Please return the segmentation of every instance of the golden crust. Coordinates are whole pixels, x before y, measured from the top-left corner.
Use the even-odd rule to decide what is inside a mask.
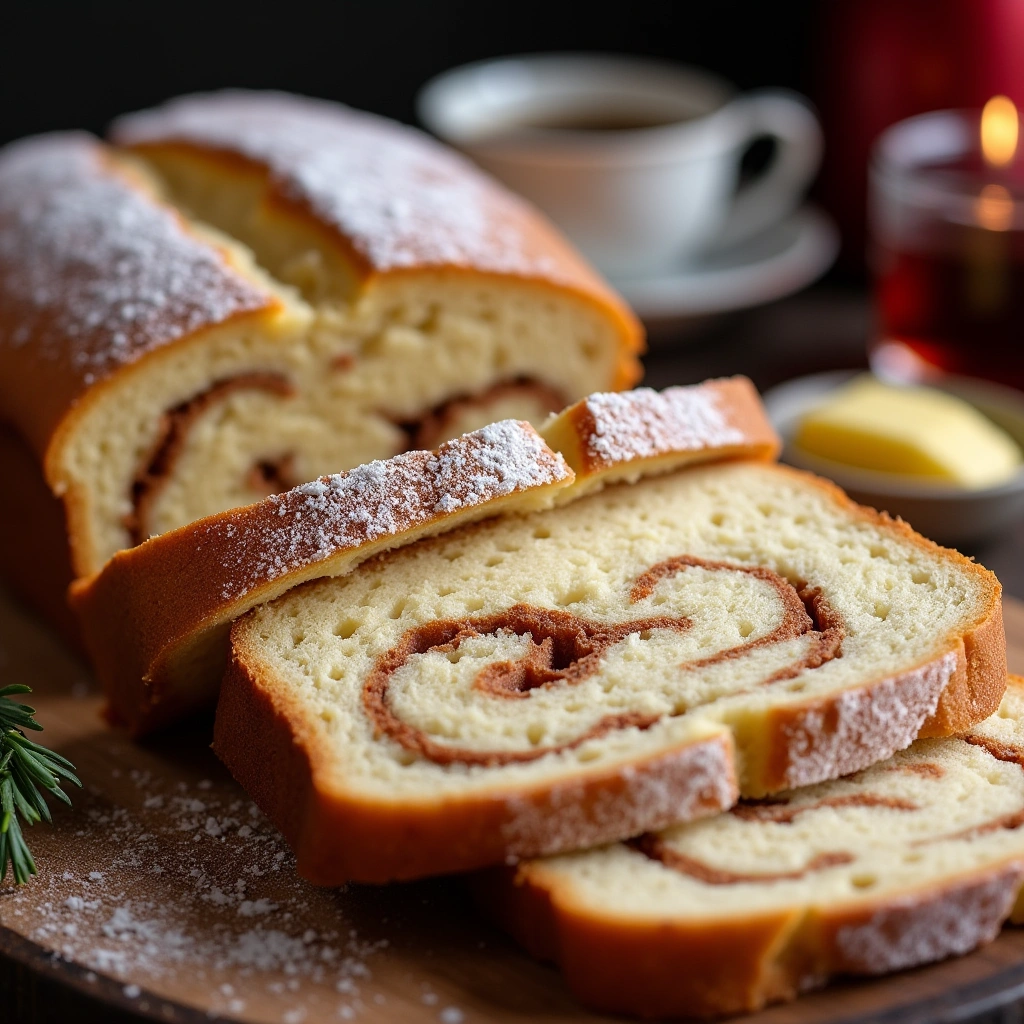
[[[195,234],[174,210],[155,200],[140,177],[116,162],[111,151],[86,134],[63,133],[15,142],[0,152],[0,416],[13,424],[45,463],[51,487],[56,485],[53,462],[62,437],[114,377],[168,345],[194,338],[205,330],[245,316],[274,315],[281,300],[233,268],[228,253]]]
[[[50,489],[63,498],[73,572],[78,576],[96,566],[84,496],[67,480],[63,465],[69,441],[89,411],[111,397],[111,391],[175,346],[204,344],[206,333],[231,322],[273,320],[282,312],[282,300],[233,267],[231,254],[197,235],[174,210],[155,200],[145,180],[94,139],[81,133],[63,133],[16,142],[0,152],[0,419],[9,423],[34,451]],[[33,549],[36,558],[46,558],[42,547]]]
[[[1006,645],[1001,600],[1001,587],[993,596],[993,608],[991,614],[963,637],[963,672],[958,672],[956,680],[945,688],[937,708],[918,734],[923,737],[953,735],[960,733],[992,714],[998,707],[1005,688],[1001,681],[1006,669]]]
[[[703,924],[628,922],[595,914],[592,908],[574,907],[570,897],[547,878],[542,865],[529,864],[516,868],[496,868],[473,877],[472,884],[477,903],[533,956],[557,963],[573,993],[585,1004],[605,1012],[644,1017],[714,1016],[756,1010],[770,999],[795,996],[798,978],[775,964],[778,953],[800,923],[800,912],[783,911]]]
[[[841,974],[877,975],[958,954],[992,939],[1013,911],[1024,881],[1024,866],[1018,857],[911,891],[810,912],[799,905],[759,914],[682,921],[631,919],[603,914],[598,906],[580,903],[543,861],[479,872],[472,881],[478,903],[535,957],[556,962],[579,1000],[599,1011],[646,1017],[709,1017],[753,1011],[773,1002],[790,999]],[[1024,688],[1024,678],[1010,676],[1010,685]]]
[[[540,431],[550,445],[563,454],[577,476],[576,483],[559,497],[560,502],[569,501],[612,483],[669,472],[698,462],[737,459],[775,461],[782,447],[752,382],[741,375],[680,387],[671,387],[659,392],[645,387],[621,393],[598,393],[574,403],[543,425]]]
[[[937,915],[957,914],[972,947],[992,939],[1008,916],[1024,880],[1024,866],[1014,861],[976,874],[887,900],[830,909],[822,914],[806,914],[799,908],[708,921],[653,923],[601,916],[593,907],[581,907],[536,863],[481,872],[472,881],[479,905],[534,956],[558,964],[570,989],[584,1004],[598,1011],[650,1018],[711,1017],[755,1011],[771,1003],[792,999],[840,974],[879,974],[928,961],[867,961],[852,954],[841,936],[853,929],[882,928],[892,937],[926,929]],[[930,960],[966,951],[960,947],[941,950],[941,938]]]

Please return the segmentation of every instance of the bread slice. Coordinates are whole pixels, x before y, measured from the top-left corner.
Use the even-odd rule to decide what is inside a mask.
[[[1013,676],[997,713],[961,738],[923,739],[881,764],[839,780],[788,792],[768,801],[745,801],[727,814],[600,849],[534,861],[482,875],[476,882],[481,901],[533,954],[559,963],[571,988],[588,1005],[602,1011],[650,1017],[710,1016],[754,1010],[820,985],[835,975],[878,975],[965,953],[994,937],[1005,920],[1024,921],[1024,679]]]
[[[315,882],[379,881],[457,870],[625,837],[730,806],[738,795],[755,796],[841,776],[888,757],[918,737],[968,729],[997,708],[1007,675],[998,581],[983,568],[918,536],[907,525],[858,506],[824,480],[778,465],[738,461],[709,464],[606,488],[545,512],[489,520],[366,562],[346,577],[310,583],[254,610],[232,627],[233,658],[221,691],[214,749],[296,849],[299,871]]]
[[[117,554],[102,571],[72,587],[72,600],[97,672],[105,688],[114,717],[140,735],[214,700],[227,658],[227,626],[250,608],[312,578],[343,574],[372,555],[483,516],[542,508],[562,494],[599,486],[617,473],[663,472],[685,464],[724,458],[775,459],[780,445],[750,381],[739,377],[658,392],[641,388],[616,401],[614,417],[609,415],[611,395],[594,395],[570,407],[545,425],[545,434],[566,447],[576,473],[527,424],[507,423],[486,427],[431,453],[412,453],[302,487],[244,509],[209,518]]]
[[[780,443],[749,378],[739,376],[708,380],[698,385],[671,387],[660,393],[645,387],[623,392],[593,394],[546,420],[540,432],[550,446],[561,453],[575,473],[574,483],[556,496],[557,503],[568,502],[616,482],[634,482],[644,476],[654,476],[703,462],[739,459],[774,461],[780,452]]]
[[[411,452],[317,480],[244,508],[215,515],[116,554],[98,576],[74,583],[70,597],[97,674],[105,688],[112,716],[139,735],[213,702],[226,661],[228,630],[232,621],[249,609],[313,578],[343,574],[375,554],[489,515],[550,506],[555,491],[570,485],[575,477],[561,456],[551,450],[528,423],[504,420],[446,443],[435,452]]]
[[[37,470],[64,505],[75,575],[93,574],[117,551],[227,508],[243,506],[308,480],[412,449],[425,448],[504,417],[542,422],[550,412],[593,391],[631,386],[640,376],[641,327],[627,307],[536,211],[454,152],[415,129],[327,102],[274,93],[233,93],[189,97],[118,121],[111,146],[83,133],[58,133],[17,142],[0,150],[0,416],[33,451]],[[41,530],[38,523],[20,542],[33,545],[30,559],[0,558],[0,570],[38,600],[38,582],[23,567],[64,543],[62,531]],[[0,527],[18,527],[0,506]]]

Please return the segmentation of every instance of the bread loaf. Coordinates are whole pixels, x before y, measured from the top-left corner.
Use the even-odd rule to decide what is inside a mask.
[[[659,472],[713,458],[775,458],[779,444],[749,380],[734,378],[656,393],[647,388],[617,396],[597,394],[569,408],[546,424],[544,433],[565,446],[572,469],[527,424],[503,423],[484,428],[442,447],[437,453],[411,453],[298,488],[289,493],[179,529],[117,554],[98,574],[74,584],[73,599],[96,671],[106,690],[114,716],[138,734],[170,722],[204,703],[213,703],[227,658],[229,624],[248,610],[313,577],[346,574],[358,561],[426,534],[451,529],[470,518],[544,507],[564,494],[575,495],[624,474]]]
[[[824,983],[834,975],[876,975],[962,954],[993,938],[1005,920],[1024,921],[1021,893],[1024,862],[1024,679],[1012,678],[998,712],[961,738],[922,740],[883,763],[840,780],[788,792],[768,801],[744,801],[727,814],[604,848],[535,861],[481,876],[476,885],[482,902],[532,953],[558,963],[579,999],[599,1011],[648,1017],[711,1016],[749,1011]]]
[[[54,134],[13,144],[0,152],[0,419],[30,451],[66,510],[72,568],[79,577],[94,572],[117,551],[179,526],[332,472],[439,442],[504,416],[535,420],[593,390],[630,386],[638,375],[639,326],[629,311],[535,211],[448,150],[412,129],[321,101],[268,93],[225,93],[187,98],[117,123],[111,147],[81,133]],[[50,514],[4,508],[0,528],[15,530],[36,551],[66,543],[40,524]],[[10,557],[0,569],[26,583],[21,561]],[[23,476],[10,485],[35,494]]]

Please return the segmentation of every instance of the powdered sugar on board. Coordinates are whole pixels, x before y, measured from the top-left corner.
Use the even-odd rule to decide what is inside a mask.
[[[671,387],[660,392],[647,388],[639,388],[629,392],[594,394],[584,401],[588,416],[585,422],[587,453],[592,464],[605,466],[677,452],[693,451],[742,444],[745,438],[743,432],[729,422],[718,401],[714,386]]]
[[[223,548],[222,565],[228,574],[222,595],[226,600],[240,596],[253,587],[344,551],[406,532],[509,496],[569,480],[572,474],[561,455],[550,450],[532,427],[526,423],[506,419],[445,443],[436,452],[416,451],[361,466],[345,473],[324,477],[267,499],[259,505],[196,526],[196,546],[214,544]]]
[[[0,152],[0,293],[5,311],[0,330],[0,373],[5,349],[12,351],[31,346],[31,356],[40,363],[65,365],[86,386],[137,359],[140,355],[200,329],[270,305],[274,299],[231,270],[213,247],[187,232],[176,214],[146,197],[107,163],[100,145],[87,134],[59,133],[16,142]]]
[[[32,969],[57,982],[69,979],[101,1002],[116,1002],[161,1020],[181,1020],[180,1004],[211,1017],[280,1024],[338,1022],[436,1024],[445,1010],[457,1011],[467,1024],[494,1019],[507,983],[498,969],[509,949],[476,917],[460,884],[449,880],[389,887],[317,888],[297,877],[291,852],[209,750],[208,720],[139,745],[103,724],[96,688],[82,687],[82,669],[37,622],[23,614],[0,589],[0,643],[4,683],[31,683],[44,743],[74,760],[86,789],[72,789],[73,807],[54,806],[54,824],[26,830],[40,874],[23,887],[0,883],[0,951],[11,937],[38,950]],[[554,1005],[571,1008],[571,998],[558,992],[533,1000],[526,1014]],[[527,977],[534,968],[523,958]]]
[[[306,885],[294,876],[294,862],[284,842],[243,795],[209,781],[168,783],[137,769],[126,773],[138,796],[131,807],[109,801],[102,793],[104,779],[94,779],[86,795],[78,797],[77,828],[65,838],[90,849],[92,870],[84,871],[78,855],[75,868],[54,869],[68,861],[59,850],[47,850],[41,862],[49,869],[31,886],[5,894],[1,919],[13,923],[28,913],[34,919],[28,937],[56,951],[61,958],[124,982],[138,994],[151,988],[205,987],[215,1010],[232,1014],[248,1012],[254,993],[276,1011],[260,1010],[254,1019],[289,1020],[309,999],[328,1000],[336,1012],[347,1006],[354,1017],[365,1004],[363,989],[372,978],[372,959],[389,944],[386,939],[365,940],[329,907],[334,896]],[[309,912],[316,903],[329,904],[318,914]]]
[[[383,271],[416,266],[456,266],[521,276],[559,279],[565,272],[561,250],[556,259],[549,240],[538,241],[531,228],[535,213],[461,157],[414,129],[329,102],[271,92],[228,91],[176,99],[157,109],[130,115],[115,123],[114,138],[130,144],[177,141],[238,154],[269,168],[271,186],[286,199],[298,204],[341,233],[372,268]]]

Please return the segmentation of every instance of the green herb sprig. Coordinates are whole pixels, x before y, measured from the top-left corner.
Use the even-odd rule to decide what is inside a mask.
[[[28,826],[41,820],[52,821],[43,791],[70,805],[71,801],[61,787],[63,778],[81,787],[81,783],[74,773],[74,767],[68,760],[27,739],[22,730],[41,730],[42,726],[34,720],[35,709],[10,699],[11,695],[31,692],[31,688],[20,683],[0,688],[0,883],[5,879],[9,862],[16,883],[23,884],[38,871],[24,838],[19,818]]]

